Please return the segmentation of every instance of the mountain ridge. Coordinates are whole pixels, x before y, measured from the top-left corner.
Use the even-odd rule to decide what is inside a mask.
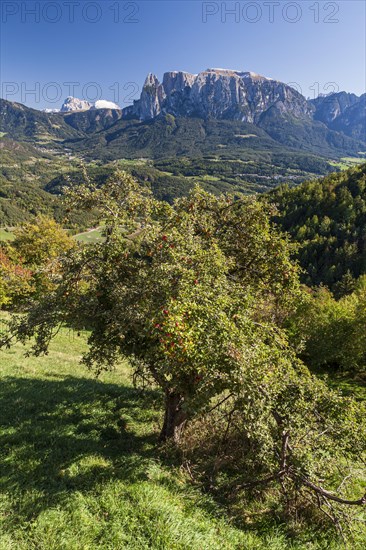
[[[366,95],[360,97],[343,92],[309,101],[296,90],[281,82],[252,72],[227,69],[208,69],[197,74],[180,71],[165,72],[161,82],[152,72],[147,76],[140,97],[133,105],[120,110],[115,103],[102,100],[94,104],[71,97],[66,99],[60,112],[46,113],[4,100],[0,104],[3,131],[13,139],[35,142],[43,146],[48,143],[59,149],[66,147],[96,159],[108,159],[145,157],[158,158],[205,155],[245,158],[245,151],[286,148],[286,152],[298,151],[333,159],[356,155],[366,149],[365,125]]]
[[[180,71],[165,72],[161,83],[152,72],[147,76],[141,93],[140,99],[135,101],[133,105],[125,109],[126,114],[135,115],[141,120],[146,120],[154,118],[160,114],[171,114],[175,116],[190,116],[222,118],[227,118],[256,124],[263,112],[273,105],[299,116],[310,117],[314,109],[299,92],[283,83],[248,71],[236,71],[224,69],[208,69],[197,74],[193,74]]]
[[[338,92],[326,96],[322,96],[310,101],[315,108],[314,119],[324,123],[332,130],[341,131],[350,137],[366,141],[366,93],[359,96],[344,92]]]

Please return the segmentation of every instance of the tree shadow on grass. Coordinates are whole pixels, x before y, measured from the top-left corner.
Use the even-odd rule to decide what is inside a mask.
[[[162,467],[177,468],[181,463],[181,456],[174,448],[158,448],[158,428],[161,424],[162,397],[159,392],[150,390],[141,391],[121,384],[104,383],[98,380],[68,376],[64,377],[52,374],[52,379],[5,377],[0,379],[0,492],[10,495],[12,513],[16,517],[15,522],[23,524],[34,519],[45,510],[66,504],[72,493],[87,494],[111,482],[122,481],[126,488],[140,482],[151,481],[151,466],[159,462]],[[225,516],[225,503],[219,498],[207,498],[206,490],[201,493],[195,491],[195,505],[210,514]],[[154,481],[174,494],[187,495],[187,484],[176,482],[175,476],[159,475]]]
[[[61,380],[47,380],[7,377],[0,381],[0,446],[1,466],[0,491],[14,496],[27,493],[34,493],[34,498],[29,498],[29,505],[22,501],[22,518],[32,519],[44,509],[60,504],[73,492],[88,492],[99,483],[111,480],[122,480],[127,484],[148,479],[148,464],[156,453],[157,434],[154,430],[160,419],[160,413],[152,406],[159,397],[158,392],[146,391],[143,396],[134,388],[82,378],[68,377]]]

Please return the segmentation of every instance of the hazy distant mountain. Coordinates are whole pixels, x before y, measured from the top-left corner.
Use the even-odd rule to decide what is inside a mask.
[[[26,141],[42,145],[46,144],[61,147],[63,141],[82,139],[87,134],[100,131],[109,127],[116,121],[122,117],[122,111],[117,109],[97,108],[91,108],[87,110],[79,110],[64,112],[54,112],[50,113],[29,108],[24,105],[0,99],[0,111],[1,131],[11,138],[22,141]]]
[[[89,110],[110,109],[117,110],[121,110],[120,106],[115,103],[111,101],[103,100],[98,100],[94,103],[81,99],[69,96],[64,101],[60,109],[55,108],[53,109],[47,108],[42,111],[48,113],[64,113],[85,111]]]
[[[60,112],[81,111],[85,110],[89,110],[92,106],[92,103],[89,102],[85,100],[83,100],[69,96],[65,100],[61,107]]]
[[[326,96],[322,96],[310,101],[315,107],[314,119],[318,120],[324,123],[330,128],[343,133],[349,136],[366,142],[366,93],[359,97],[354,94],[350,94],[345,92],[340,92]]]
[[[110,101],[104,100],[98,100],[93,103],[70,96],[65,99],[65,100],[59,112],[69,112],[89,110],[100,109],[111,109],[122,110],[116,103]]]
[[[315,106],[314,118],[323,122],[328,125],[330,124],[347,109],[359,101],[359,97],[355,94],[343,92],[340,92],[327,95],[321,95],[315,99],[308,101]]]

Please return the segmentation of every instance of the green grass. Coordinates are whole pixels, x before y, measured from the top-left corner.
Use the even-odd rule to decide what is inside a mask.
[[[352,167],[365,162],[365,158],[353,157],[344,157],[337,161],[329,161],[329,164],[335,167],[339,167],[342,170],[346,170]]]
[[[102,236],[102,232],[101,228],[94,228],[87,231],[74,235],[75,240],[86,243],[92,243],[104,241],[104,237]],[[0,241],[11,241],[15,239],[14,235],[12,231],[6,228],[0,228]]]
[[[0,242],[3,241],[10,241],[14,240],[14,236],[12,232],[5,228],[0,228]]]
[[[0,428],[0,550],[117,550],[121,549],[186,550],[263,550],[341,548],[335,540],[332,544],[311,533],[302,533],[302,542],[292,542],[284,536],[284,529],[269,526],[260,534],[254,526],[241,530],[210,497],[191,485],[179,467],[170,462],[157,446],[158,428],[161,422],[160,395],[152,390],[142,394],[131,385],[128,364],[122,364],[112,372],[105,372],[97,379],[78,362],[86,346],[85,336],[62,330],[53,343],[48,357],[24,357],[24,348],[19,345],[0,353],[0,393],[1,405]]]
[[[104,238],[102,234],[101,228],[94,228],[76,235],[75,234],[74,239],[80,242],[87,243],[91,243],[100,242],[104,240]]]
[[[157,452],[157,427],[161,417],[153,405],[158,396],[153,391],[144,397],[130,385],[127,365],[122,365],[112,373],[104,373],[98,380],[77,363],[85,347],[85,339],[64,330],[57,338],[48,357],[25,359],[21,345],[0,354],[1,431],[0,526],[0,548],[22,550],[37,549],[168,549],[279,548],[280,536],[267,544],[253,534],[244,534],[220,517],[212,502],[188,485],[180,470],[162,463]]]
[[[325,369],[319,369],[315,372],[320,378],[325,379],[332,389],[340,390],[343,395],[353,397],[359,401],[366,401],[366,371],[359,374],[337,372],[330,375]]]

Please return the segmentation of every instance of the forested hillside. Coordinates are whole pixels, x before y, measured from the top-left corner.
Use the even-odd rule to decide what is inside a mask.
[[[270,200],[276,203],[279,211],[274,220],[299,243],[298,257],[305,272],[303,276],[304,282],[311,285],[325,284],[340,293],[352,290],[352,279],[366,273],[366,164],[344,172],[331,174],[323,179],[307,182],[295,188],[291,188],[287,185],[280,187],[270,194]]]
[[[326,160],[303,153],[292,154],[249,151],[246,160],[223,158],[212,156],[197,158],[184,157],[161,160],[137,159],[118,159],[104,164],[100,161],[87,161],[76,155],[45,148],[3,137],[0,140],[1,167],[0,172],[0,226],[14,226],[30,218],[36,212],[43,212],[54,216],[61,222],[63,218],[59,199],[63,188],[71,183],[78,184],[83,182],[85,168],[89,176],[98,183],[103,183],[116,167],[120,167],[130,172],[141,184],[149,187],[157,198],[171,202],[176,198],[186,195],[195,183],[199,182],[205,189],[216,194],[223,192],[244,193],[265,192],[281,183],[288,181],[299,183],[306,179],[327,173],[334,168]]]

